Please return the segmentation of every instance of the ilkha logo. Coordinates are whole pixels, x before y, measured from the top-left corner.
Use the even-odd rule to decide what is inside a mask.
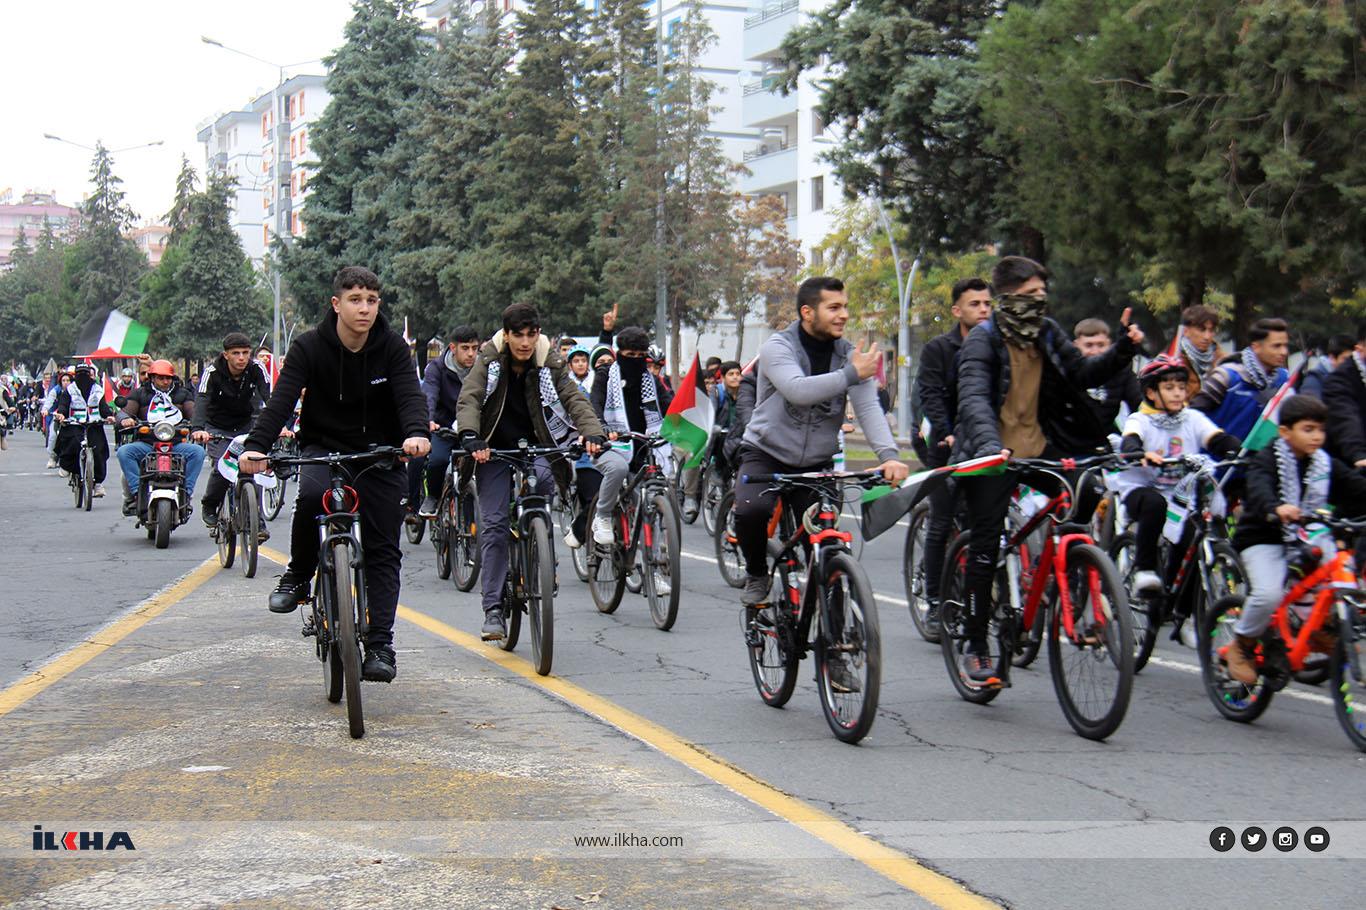
[[[61,850],[78,851],[112,851],[120,848],[132,851],[136,849],[130,836],[127,831],[115,831],[107,833],[99,831],[70,831],[60,832],[43,830],[42,825],[35,825],[32,837],[32,848],[36,851],[57,851]]]

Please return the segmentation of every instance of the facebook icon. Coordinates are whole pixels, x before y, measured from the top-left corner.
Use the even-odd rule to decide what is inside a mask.
[[[1218,826],[1211,831],[1209,835],[1210,846],[1216,851],[1222,853],[1230,851],[1236,843],[1235,835],[1231,828],[1224,826]]]

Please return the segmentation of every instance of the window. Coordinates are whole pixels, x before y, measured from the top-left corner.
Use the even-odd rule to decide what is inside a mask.
[[[269,237],[268,226],[264,225],[262,226],[263,238],[263,245],[269,247]]]
[[[811,207],[813,211],[822,211],[824,204],[824,185],[823,176],[814,177],[811,184],[812,202]]]
[[[291,136],[290,143],[290,159],[292,160],[297,157],[297,136]]]
[[[298,172],[299,186],[299,191],[302,192],[306,190],[307,186],[307,181],[308,175],[306,170],[301,168]]]
[[[285,99],[285,117],[286,121],[292,120],[294,116],[294,96],[290,96]]]
[[[262,126],[262,138],[269,136],[270,116],[269,111],[262,114],[261,122]]]
[[[811,114],[811,128],[813,137],[817,137],[821,136],[825,133],[827,126],[823,118],[819,112],[813,110]]]
[[[302,117],[305,113],[304,98],[305,93],[302,89],[297,96],[297,103],[296,112],[298,116]]]
[[[291,198],[297,197],[299,193],[299,186],[298,175],[297,172],[291,175]]]
[[[307,131],[303,130],[299,133],[298,140],[298,153],[301,158],[306,154],[306,141]]]
[[[665,54],[667,59],[673,59],[677,57],[679,53],[679,49],[675,43],[675,36],[681,25],[681,18],[677,17],[669,21],[666,31],[665,43],[666,47]]]

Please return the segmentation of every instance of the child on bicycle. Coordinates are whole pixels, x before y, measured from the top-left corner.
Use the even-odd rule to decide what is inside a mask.
[[[1158,574],[1159,539],[1165,523],[1169,502],[1182,473],[1163,468],[1162,461],[1207,450],[1222,458],[1236,454],[1241,441],[1222,430],[1203,413],[1187,407],[1187,366],[1180,358],[1163,354],[1143,366],[1139,379],[1145,401],[1125,422],[1120,451],[1130,454],[1144,453],[1143,463],[1121,472],[1113,481],[1129,516],[1136,521],[1134,594],[1154,594],[1163,590],[1163,581]]]
[[[1328,409],[1316,396],[1298,394],[1283,401],[1279,416],[1279,437],[1255,456],[1248,466],[1244,509],[1235,530],[1233,545],[1240,553],[1247,577],[1249,592],[1234,630],[1236,638],[1226,655],[1228,676],[1245,685],[1254,685],[1258,677],[1254,654],[1257,641],[1267,628],[1284,595],[1288,561],[1287,544],[1299,546],[1292,526],[1313,521],[1314,513],[1329,506],[1346,516],[1366,515],[1366,477],[1322,450]]]

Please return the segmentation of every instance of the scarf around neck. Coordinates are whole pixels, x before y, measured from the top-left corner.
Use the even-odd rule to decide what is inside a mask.
[[[1217,348],[1212,342],[1209,349],[1204,352],[1199,351],[1184,333],[1179,342],[1180,351],[1187,364],[1196,372],[1198,378],[1202,379],[1213,365]]]
[[[1323,449],[1319,449],[1310,457],[1302,484],[1297,457],[1285,440],[1277,437],[1274,442],[1277,465],[1278,491],[1281,502],[1297,506],[1306,517],[1301,520],[1306,523],[1319,510],[1327,506],[1331,468],[1329,456]],[[1295,540],[1295,532],[1284,525],[1282,529],[1283,538],[1288,542]]]
[[[1018,347],[1026,347],[1035,343],[1041,330],[1047,307],[1047,298],[1015,294],[1007,294],[997,297],[993,311],[993,316],[1003,335],[1008,342]]]
[[[1175,414],[1156,408],[1148,401],[1140,405],[1139,412],[1147,417],[1153,426],[1161,430],[1170,432],[1180,429],[1185,420],[1187,409],[1185,408]]]
[[[1256,388],[1260,390],[1265,389],[1270,382],[1270,377],[1267,371],[1251,348],[1247,347],[1241,352],[1241,362],[1247,374],[1248,381]]]

